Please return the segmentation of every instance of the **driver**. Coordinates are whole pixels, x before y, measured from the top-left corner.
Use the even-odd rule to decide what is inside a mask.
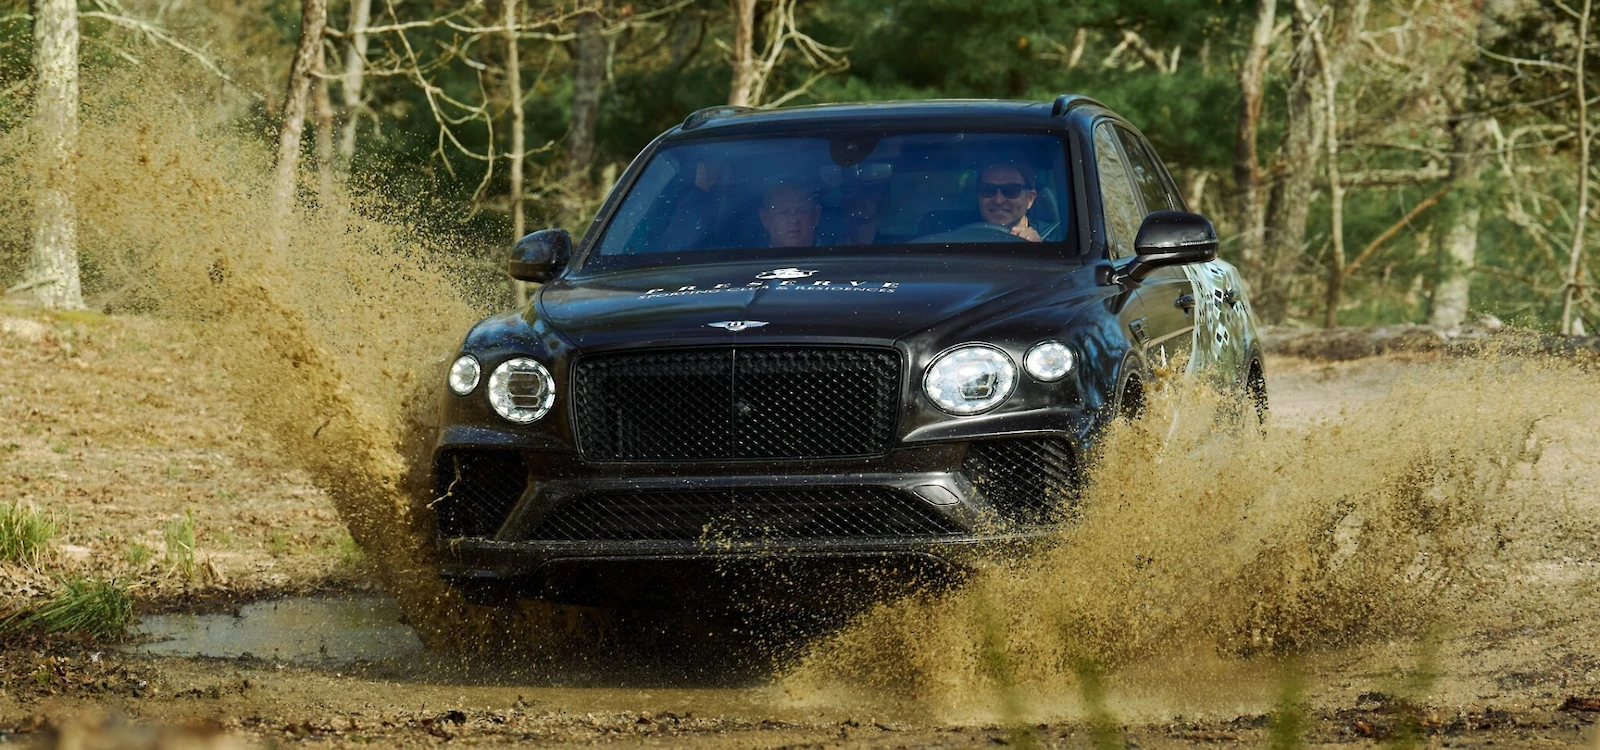
[[[983,169],[977,186],[979,211],[984,220],[1008,229],[1012,235],[1033,242],[1043,241],[1041,235],[1028,224],[1027,212],[1032,206],[1037,196],[1033,170],[1027,166],[1019,163],[1006,162],[991,165]]]
[[[794,178],[785,178],[777,181],[763,193],[759,211],[760,221],[767,234],[770,247],[806,247],[815,244],[816,230],[821,211],[820,205],[816,202],[815,191],[802,181]]]

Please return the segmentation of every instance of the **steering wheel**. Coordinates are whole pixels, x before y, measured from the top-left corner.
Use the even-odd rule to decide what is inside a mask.
[[[1015,236],[1009,228],[1000,224],[983,221],[970,223],[959,227],[950,233],[975,232],[991,232],[1003,235],[1005,240],[1018,241],[1025,241],[1020,237]]]

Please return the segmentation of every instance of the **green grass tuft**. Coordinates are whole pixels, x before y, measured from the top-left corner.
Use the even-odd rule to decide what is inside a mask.
[[[55,522],[32,509],[17,503],[8,504],[0,503],[0,562],[15,562],[32,567],[39,565],[48,549],[48,545],[58,529]]]
[[[1092,659],[1083,658],[1073,661],[1073,668],[1077,677],[1090,728],[1091,744],[1097,750],[1110,750],[1128,747],[1120,725],[1111,712],[1108,703],[1107,671],[1100,663]]]
[[[192,511],[186,511],[183,516],[168,523],[164,531],[164,539],[166,547],[166,560],[173,569],[179,572],[187,579],[193,580],[196,571],[195,556],[196,532],[194,515]]]
[[[1297,750],[1306,746],[1304,738],[1308,723],[1308,718],[1305,703],[1305,678],[1303,668],[1297,659],[1289,659],[1282,665],[1278,683],[1278,695],[1277,704],[1271,718],[1269,747],[1273,750]]]
[[[127,546],[124,551],[124,555],[128,563],[134,567],[141,568],[145,566],[155,555],[154,550],[142,543],[134,541]]]
[[[47,603],[33,610],[16,613],[0,621],[0,633],[28,631],[47,633],[68,633],[83,634],[98,640],[112,640],[121,638],[134,620],[132,599],[126,587],[114,580],[78,578],[63,581],[63,590]]]
[[[363,563],[363,553],[360,547],[347,531],[341,531],[334,537],[333,544],[341,566],[348,568],[357,568]]]
[[[1008,648],[1006,627],[999,613],[999,607],[987,597],[982,597],[976,614],[980,637],[979,650],[980,663],[994,680],[999,694],[1002,723],[1008,727],[1008,740],[1011,745],[1025,750],[1039,747],[1039,742],[1033,728],[1027,725],[1018,684],[1016,663]]]

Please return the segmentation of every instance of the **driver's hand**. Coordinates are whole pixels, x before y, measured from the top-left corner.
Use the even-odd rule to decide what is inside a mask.
[[[1011,228],[1011,234],[1031,242],[1042,242],[1042,238],[1037,231],[1030,226],[1025,226],[1020,224]]]

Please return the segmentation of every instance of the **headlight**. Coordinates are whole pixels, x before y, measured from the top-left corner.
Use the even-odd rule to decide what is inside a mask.
[[[461,355],[453,364],[449,372],[448,381],[449,386],[454,393],[464,396],[472,392],[477,386],[480,380],[481,369],[477,360],[470,355]]]
[[[488,397],[491,405],[498,414],[509,421],[521,424],[534,422],[547,414],[556,399],[553,379],[546,368],[535,360],[527,358],[515,358],[500,364],[489,378]]]
[[[1024,360],[1024,368],[1033,377],[1042,382],[1052,382],[1060,379],[1070,372],[1074,364],[1074,355],[1066,345],[1058,341],[1046,341],[1035,345],[1027,353]]]
[[[996,348],[985,345],[968,345],[941,354],[929,367],[924,377],[924,391],[928,398],[943,410],[956,415],[972,415],[991,409],[1005,400],[1012,392],[1017,380],[1016,368],[1007,355]]]

